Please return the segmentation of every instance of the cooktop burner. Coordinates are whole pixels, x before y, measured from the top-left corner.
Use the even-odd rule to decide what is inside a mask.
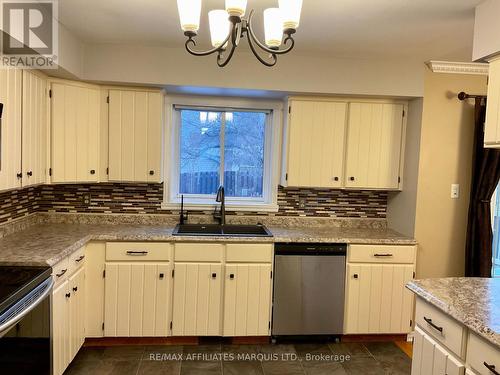
[[[0,312],[4,310],[23,297],[51,275],[51,267],[47,266],[0,266]]]

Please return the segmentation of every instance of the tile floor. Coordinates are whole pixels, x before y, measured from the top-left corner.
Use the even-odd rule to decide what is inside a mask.
[[[392,374],[397,375],[410,374],[411,359],[391,341],[382,343],[343,343],[315,344],[307,343],[284,345],[225,345],[221,344],[178,346],[131,346],[103,347],[83,347],[64,375],[88,374],[96,375],[107,374],[126,375],[131,374],[172,375],[234,375],[295,375],[312,374],[317,375],[330,374],[339,375],[348,374],[365,375]]]

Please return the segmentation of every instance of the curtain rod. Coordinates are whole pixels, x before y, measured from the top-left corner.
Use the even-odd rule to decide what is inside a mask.
[[[468,99],[477,99],[475,98],[482,99],[486,99],[487,97],[488,96],[480,95],[471,95],[464,92],[460,92],[458,95],[458,99],[462,101]]]

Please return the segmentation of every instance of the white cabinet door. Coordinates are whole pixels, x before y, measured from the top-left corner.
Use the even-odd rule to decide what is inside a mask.
[[[221,311],[222,297],[221,293],[222,285],[222,264],[200,263],[175,263],[174,270],[173,312],[172,325],[172,336],[220,336],[222,332],[221,329]]]
[[[162,128],[163,96],[161,92],[126,90],[109,90],[109,181],[158,182],[162,182]]]
[[[347,143],[347,155],[345,175],[345,186],[350,188],[385,189],[398,189],[400,185],[400,172],[404,127],[404,104],[364,103],[350,103]]]
[[[65,370],[70,361],[69,347],[69,300],[68,281],[65,281],[53,291],[52,302],[52,337],[53,373],[55,375],[61,375]]]
[[[271,264],[227,264],[225,268],[224,309],[224,319],[223,332],[224,336],[269,336],[270,330],[271,290],[272,286],[271,271]]]
[[[66,81],[52,83],[51,88],[51,154],[52,182],[56,183],[71,182],[98,182],[99,156],[100,106],[100,88]]]
[[[484,139],[485,147],[496,148],[500,147],[500,59],[493,60],[489,64],[488,91],[487,94],[488,95]]]
[[[359,264],[349,263],[347,268],[345,334],[399,334],[411,332],[411,321],[413,313],[413,294],[404,287],[413,277],[414,266],[406,264]]]
[[[464,375],[465,370],[465,366],[449,352],[444,347],[440,345],[429,336],[418,326],[417,326],[414,333],[414,339],[412,365],[411,375]]]
[[[301,187],[322,187],[326,188],[341,187],[342,182],[347,113],[347,103],[320,101],[307,101],[293,100],[290,104],[291,111],[289,119],[288,132],[289,136],[287,182],[288,186]]]
[[[168,336],[169,286],[169,263],[136,263],[106,263],[105,294],[105,307],[104,320],[105,326],[104,335],[111,337],[117,337]]]
[[[84,317],[85,309],[85,268],[83,266],[68,278],[68,291],[70,295],[69,302],[69,356],[70,362],[74,358],[83,344],[85,337],[85,315]]]
[[[18,69],[0,69],[0,101],[3,105],[3,112],[1,117],[0,136],[0,190],[12,189],[21,187],[22,170],[21,167],[21,133],[22,101],[22,71]]]
[[[87,244],[85,251],[85,269],[86,275],[85,279],[86,285],[86,290],[92,292],[86,293],[86,337],[103,337],[104,312],[105,286],[104,272],[105,268],[105,243],[95,242]]]
[[[22,140],[22,168],[23,172],[22,183],[23,186],[28,186],[45,183],[46,182],[47,142],[48,137],[47,130],[47,107],[48,103],[47,80],[45,76],[28,70],[23,70],[23,77]]]

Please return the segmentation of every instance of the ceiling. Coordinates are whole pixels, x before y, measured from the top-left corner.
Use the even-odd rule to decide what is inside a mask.
[[[471,61],[475,6],[482,0],[304,0],[301,24],[296,37],[297,42],[295,54],[313,54],[342,58],[417,58],[423,61],[431,59],[458,60]],[[59,20],[85,43],[124,43],[183,48],[185,38],[180,30],[176,0],[61,0]],[[208,47],[208,10],[224,7],[224,0],[203,0],[203,6],[199,44],[200,48]],[[265,8],[277,6],[278,0],[248,0],[248,9],[256,10],[255,25],[258,35],[262,35],[262,12]]]

